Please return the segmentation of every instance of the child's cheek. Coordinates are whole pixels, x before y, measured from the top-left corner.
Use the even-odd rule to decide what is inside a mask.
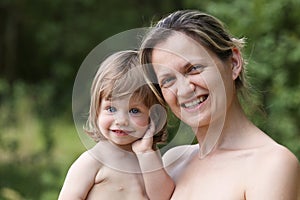
[[[139,126],[140,128],[144,127],[148,127],[149,123],[149,117],[147,116],[148,117],[143,117],[134,119],[134,124],[135,122],[136,126]]]
[[[113,118],[112,116],[108,116],[100,115],[98,119],[98,125],[102,128],[106,128],[110,127],[113,122]]]

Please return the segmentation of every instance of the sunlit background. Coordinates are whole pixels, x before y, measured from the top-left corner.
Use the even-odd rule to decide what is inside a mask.
[[[246,37],[248,41],[244,54],[249,63],[248,68],[250,80],[257,93],[252,101],[256,104],[264,104],[263,111],[253,111],[248,108],[251,119],[262,129],[278,142],[286,146],[300,158],[300,25],[300,1],[295,0],[152,0],[39,0],[0,0],[0,200],[33,200],[37,199],[50,200],[56,199],[64,180],[67,170],[71,164],[85,149],[78,136],[72,117],[72,89],[77,71],[87,54],[102,41],[111,36],[130,29],[148,26],[170,12],[180,9],[198,9],[214,15],[222,20],[233,34],[239,37]],[[170,129],[170,139],[174,130],[174,126]]]

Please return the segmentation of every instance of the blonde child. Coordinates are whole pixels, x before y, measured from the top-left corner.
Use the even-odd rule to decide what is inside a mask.
[[[95,146],[85,152],[73,163],[68,172],[62,189],[59,196],[59,200],[68,199],[106,199],[113,200],[128,199],[132,200],[153,199],[169,199],[174,187],[173,182],[163,169],[160,156],[156,148],[156,143],[165,141],[166,131],[166,116],[165,105],[160,103],[144,81],[143,76],[138,67],[139,63],[138,52],[129,50],[115,53],[107,58],[100,66],[92,83],[90,110],[86,128],[86,132],[97,142]],[[167,187],[160,187],[165,184]]]

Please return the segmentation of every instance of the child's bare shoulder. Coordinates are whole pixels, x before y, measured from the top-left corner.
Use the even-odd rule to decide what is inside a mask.
[[[85,198],[88,193],[95,183],[95,178],[102,166],[102,164],[95,159],[93,157],[89,152],[90,151],[85,151],[87,152],[82,153],[71,166],[68,171],[59,199],[70,199],[81,198],[79,199]]]
[[[89,151],[85,151],[87,152],[82,153],[77,159],[71,166],[69,170],[69,173],[73,174],[90,174],[91,176],[95,176],[101,168],[104,165],[92,156],[94,155],[92,155]],[[84,176],[86,175],[82,175]]]

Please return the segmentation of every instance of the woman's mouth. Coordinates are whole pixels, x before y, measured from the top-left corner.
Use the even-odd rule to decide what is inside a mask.
[[[197,107],[205,101],[208,97],[208,95],[205,95],[201,96],[198,98],[192,101],[185,103],[180,104],[181,106],[182,107],[188,109],[192,109]]]

